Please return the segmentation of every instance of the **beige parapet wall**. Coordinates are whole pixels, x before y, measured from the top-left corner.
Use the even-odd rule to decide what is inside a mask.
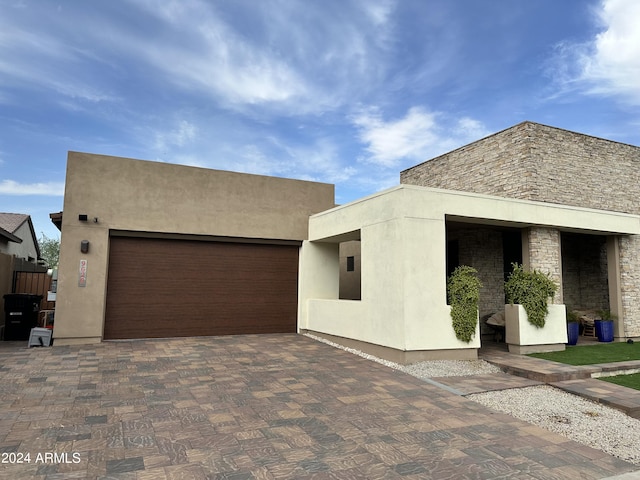
[[[489,225],[500,225],[522,228],[532,226],[548,226],[570,231],[615,235],[636,235],[640,233],[640,216],[490,196],[405,185],[311,216],[309,241],[303,244],[301,260],[302,279],[299,297],[299,328],[383,346],[403,351],[442,350],[478,348],[481,342],[477,334],[469,345],[455,338],[446,301],[446,219]],[[361,301],[338,300],[338,250],[329,245],[357,238],[361,239]],[[318,265],[324,265],[322,275],[311,275]]]
[[[96,342],[102,340],[106,295],[110,231],[125,232],[135,236],[172,235],[176,238],[237,237],[249,239],[303,240],[307,238],[309,215],[334,207],[334,185],[239,173],[84,153],[70,152],[68,156],[63,216],[55,328],[56,344]],[[86,287],[78,287],[80,259],[87,259]],[[82,254],[79,247],[84,239],[89,241],[89,253]],[[88,221],[79,221],[79,215],[87,215]]]

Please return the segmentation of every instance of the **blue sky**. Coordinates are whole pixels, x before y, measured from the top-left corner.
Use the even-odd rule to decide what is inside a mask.
[[[633,0],[123,0],[98,1],[0,0],[0,211],[31,214],[37,234],[58,235],[47,214],[62,210],[67,150],[71,150],[334,183],[337,203],[345,203],[399,183],[398,171],[525,120],[529,120],[640,146],[640,2]]]

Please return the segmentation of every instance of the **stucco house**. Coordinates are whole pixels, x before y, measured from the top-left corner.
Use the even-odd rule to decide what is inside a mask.
[[[40,257],[40,251],[33,225],[30,216],[26,214],[8,213],[0,213],[0,253],[11,255],[35,264]]]
[[[14,284],[14,271],[37,271],[43,268],[39,265],[40,251],[32,221],[29,215],[13,213],[0,213],[0,326],[5,325],[4,295],[12,293]]]
[[[61,221],[61,242],[54,335],[56,344],[90,343],[110,339],[282,332],[297,332],[297,299],[300,244],[308,237],[308,216],[334,207],[334,185],[245,174],[75,152],[69,152],[68,159],[64,203]]]
[[[400,186],[310,217],[310,240],[303,245],[303,260],[313,264],[314,275],[301,279],[300,328],[347,340],[350,344],[399,361],[409,361],[427,358],[473,358],[480,343],[479,335],[468,345],[454,338],[446,299],[446,277],[458,264],[476,267],[484,286],[481,291],[480,316],[505,309],[503,283],[513,261],[549,273],[560,288],[553,302],[574,309],[604,309],[616,314],[615,335],[618,339],[640,337],[640,236],[639,196],[640,148],[529,122],[525,122],[401,172]],[[347,241],[360,241],[361,299],[355,302],[339,298],[340,285],[335,272],[340,269],[337,243]],[[552,339],[543,340],[549,349],[561,346],[565,315],[560,315]],[[526,341],[512,350],[528,351]],[[349,281],[345,271],[338,278]]]
[[[554,300],[557,314],[545,337],[515,343],[514,350],[524,352],[535,342],[562,349],[566,338],[564,307],[609,309],[616,315],[615,336],[619,339],[640,337],[640,265],[639,148],[529,122],[523,123],[401,172],[399,186],[341,206],[334,206],[332,185],[218,171],[71,152],[68,159],[55,333],[56,343],[84,343],[116,338],[292,331],[310,332],[401,362],[435,358],[475,358],[481,343],[480,329],[470,344],[459,341],[453,331],[446,298],[446,277],[456,265],[475,266],[483,283],[479,317],[504,309],[503,281],[512,261],[550,273],[560,288]]]

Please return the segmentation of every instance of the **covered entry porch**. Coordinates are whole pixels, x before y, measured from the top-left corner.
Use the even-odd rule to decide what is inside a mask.
[[[617,237],[640,234],[639,216],[625,214],[406,185],[402,185],[366,198],[314,215],[310,218],[309,239],[302,245],[299,291],[298,330],[314,332],[393,360],[407,363],[428,359],[476,359],[481,337],[479,327],[471,342],[465,343],[455,338],[446,297],[447,259],[452,260],[447,245],[456,224],[464,229],[481,228],[499,231],[520,232],[523,264],[550,273],[561,287],[555,302],[563,304],[561,231],[611,237],[611,258],[607,260],[613,271],[608,280],[611,310],[615,312],[614,303],[619,303]],[[361,294],[359,300],[340,299],[340,243],[360,240],[359,278]],[[495,261],[499,268],[492,294],[485,297],[488,305],[480,305],[481,312],[504,305],[503,290],[494,288],[504,277],[504,257]],[[619,325],[623,325],[624,312],[618,308]]]
[[[483,341],[505,341],[504,312],[506,299],[503,287],[515,263],[550,274],[558,287],[553,303],[566,305],[566,311],[572,311],[586,328],[586,334],[594,337],[594,318],[600,318],[601,312],[610,311],[616,318],[622,311],[620,282],[618,236],[596,231],[590,232],[565,231],[561,228],[533,226],[518,226],[471,223],[447,218],[447,275],[451,274],[457,266],[468,265],[476,269],[482,284],[479,306],[480,327]],[[616,322],[618,329],[616,336],[623,337],[623,322]]]

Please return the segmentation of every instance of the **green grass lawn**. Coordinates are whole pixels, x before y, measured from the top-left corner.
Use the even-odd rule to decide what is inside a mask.
[[[640,373],[635,373],[637,374],[621,375],[609,377],[600,377],[597,379],[601,380],[638,390],[640,390]]]
[[[622,343],[602,343],[593,345],[581,346],[567,346],[566,350],[557,352],[530,354],[530,356],[572,365],[584,365],[617,362],[631,360],[640,360],[640,342],[632,344]],[[607,377],[601,377],[598,379],[638,390],[640,390],[640,373],[635,374]]]
[[[615,342],[613,343],[602,343],[595,345],[579,346],[567,346],[566,350],[562,351],[545,353],[530,354],[530,356],[572,365],[584,365],[617,362],[631,360],[640,360],[640,342],[631,344]]]

